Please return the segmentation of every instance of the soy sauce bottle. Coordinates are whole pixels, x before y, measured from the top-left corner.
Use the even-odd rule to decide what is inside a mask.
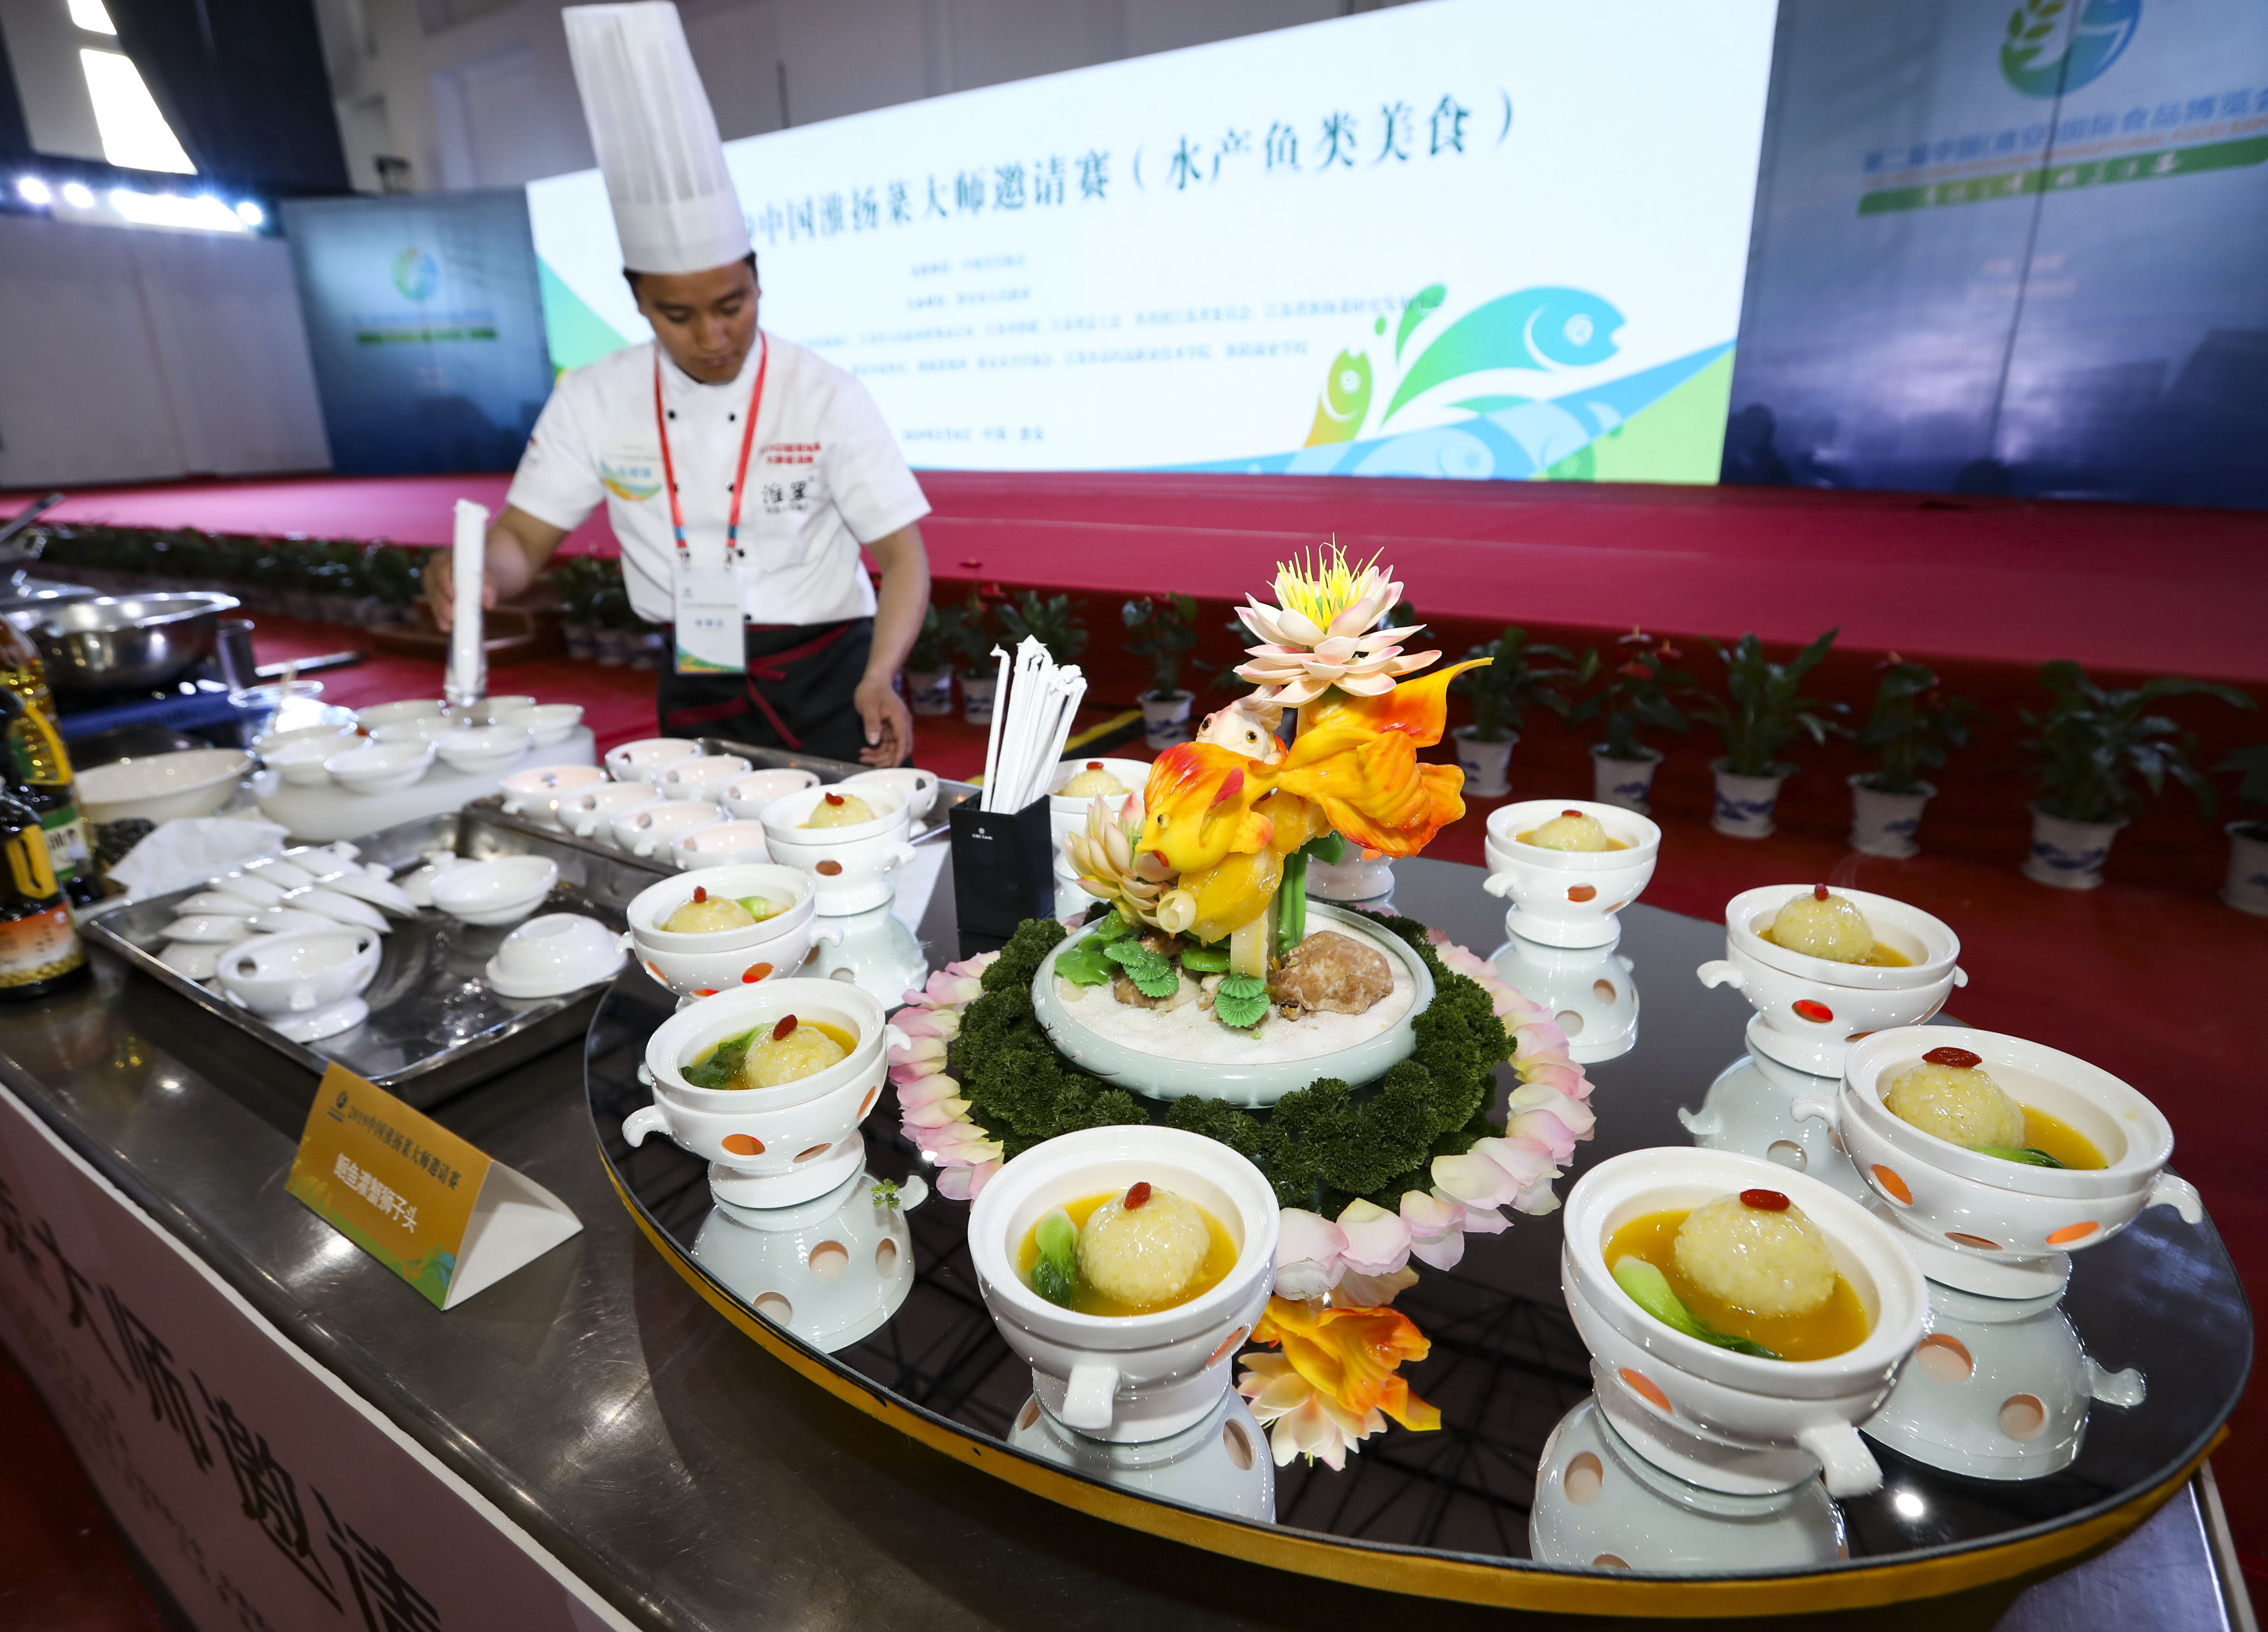
[[[78,806],[69,755],[47,714],[18,687],[0,677],[0,738],[4,738],[5,755],[0,759],[0,776],[8,793],[38,814],[48,849],[50,869],[71,901],[83,907],[100,895],[89,836]],[[35,672],[31,678],[45,690]]]
[[[11,794],[0,793],[0,1002],[26,1001],[85,980],[88,967],[86,952],[75,929],[70,908],[50,861],[48,842],[40,812]]]

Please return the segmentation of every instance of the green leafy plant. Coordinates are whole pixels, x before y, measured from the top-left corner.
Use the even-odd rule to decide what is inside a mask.
[[[2235,774],[2241,778],[2235,795],[2240,811],[2268,805],[2268,742],[2235,750],[2213,768],[2220,774]],[[2268,840],[2268,819],[2247,823],[2242,830],[2248,837]]]
[[[1570,650],[1557,645],[1530,643],[1520,626],[1507,626],[1495,642],[1473,645],[1465,655],[1467,659],[1490,659],[1489,666],[1464,672],[1450,682],[1450,690],[1468,698],[1472,704],[1476,740],[1499,743],[1521,730],[1527,709],[1540,703],[1565,718],[1571,706],[1565,691],[1580,677]],[[1540,665],[1531,659],[1556,659],[1560,666]]]
[[[956,630],[966,614],[963,608],[949,603],[941,606],[933,601],[924,610],[922,622],[909,653],[905,666],[913,672],[934,674],[951,668],[956,648]]]
[[[958,658],[962,673],[989,679],[994,672],[990,651],[999,639],[994,612],[983,588],[972,588],[947,633],[948,648]]]
[[[1593,751],[1608,759],[1632,761],[1649,752],[1638,736],[1640,729],[1660,729],[1684,736],[1690,724],[1674,699],[1696,694],[1698,689],[1690,672],[1668,665],[1683,654],[1674,645],[1636,629],[1616,643],[1624,651],[1621,661],[1609,665],[1595,647],[1587,650],[1577,670],[1576,685],[1588,687],[1596,679],[1601,685],[1570,708],[1565,718],[1573,725],[1596,719],[1603,723],[1604,735]]]
[[[2164,700],[2190,694],[2211,696],[2236,708],[2250,709],[2254,700],[2232,687],[2176,677],[2161,677],[2132,689],[2108,690],[2093,683],[2078,663],[2063,659],[2043,665],[2038,678],[2052,701],[2044,711],[2022,710],[2023,724],[2038,733],[2021,745],[2034,758],[2040,811],[2065,820],[2084,823],[2120,822],[2161,790],[2169,776],[2189,789],[2207,816],[2215,809],[2218,790],[2190,761],[2198,740],[2170,718],[2147,711]]]
[[[1027,637],[1038,641],[1058,664],[1071,662],[1086,648],[1089,632],[1072,609],[1067,593],[1042,599],[1036,591],[1027,590],[1017,600],[1001,605],[998,616],[1006,643],[1016,646]]]
[[[1731,648],[1718,647],[1718,655],[1726,668],[1725,695],[1696,710],[1697,716],[1718,735],[1725,749],[1724,770],[1737,776],[1764,777],[1778,773],[1785,763],[1780,755],[1801,734],[1822,745],[1830,734],[1850,734],[1824,715],[1848,711],[1845,705],[1802,695],[1800,686],[1823,658],[1839,630],[1830,629],[1784,664],[1769,661],[1756,634],[1746,634]]]
[[[1880,768],[1864,779],[1867,786],[1885,793],[1909,794],[1921,791],[1924,772],[1943,766],[1950,750],[1967,746],[1971,739],[1970,721],[1985,717],[1985,711],[1970,700],[1941,692],[1936,674],[1925,665],[1893,656],[1885,663],[1867,721],[1856,738],[1859,748],[1880,754]]]
[[[1154,598],[1145,597],[1126,601],[1121,608],[1122,620],[1129,636],[1124,650],[1150,665],[1152,671],[1151,696],[1162,700],[1181,696],[1180,669],[1196,642],[1197,602],[1190,595],[1169,592]]]

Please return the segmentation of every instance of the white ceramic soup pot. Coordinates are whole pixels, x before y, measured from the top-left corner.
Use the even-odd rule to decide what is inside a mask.
[[[927,817],[936,805],[939,796],[939,779],[934,772],[910,767],[877,768],[861,772],[843,779],[846,785],[859,786],[874,783],[893,790],[907,803],[911,820],[917,822]]]
[[[1557,947],[1608,945],[1621,933],[1616,914],[1638,898],[1653,874],[1661,832],[1649,819],[1616,805],[1575,800],[1535,799],[1504,805],[1489,815],[1484,849],[1491,875],[1484,886],[1489,893],[1513,901],[1506,920],[1509,934]],[[1564,851],[1527,843],[1521,836],[1568,812],[1591,816],[1622,849],[1594,852]]]
[[[640,1076],[653,1089],[653,1101],[625,1119],[622,1134],[633,1147],[656,1131],[736,1176],[735,1198],[747,1206],[786,1206],[823,1194],[864,1165],[864,1145],[858,1128],[879,1099],[887,1078],[888,1049],[906,1044],[905,1034],[886,1022],[881,1003],[856,987],[833,981],[789,979],[738,988],[695,1003],[663,1023],[649,1040]],[[850,1055],[819,1073],[769,1089],[702,1089],[685,1082],[683,1068],[716,1045],[790,1017],[825,1023],[853,1035]]]
[[[818,783],[816,773],[799,768],[784,768],[751,771],[723,785],[717,792],[726,810],[738,819],[760,820],[763,808],[774,801]]]
[[[484,972],[491,990],[506,998],[534,999],[576,991],[612,976],[621,965],[623,952],[615,935],[595,918],[563,912],[531,918],[507,935]]]
[[[541,825],[563,827],[560,806],[580,792],[607,784],[605,773],[597,767],[585,765],[557,765],[532,768],[506,777],[501,786],[503,809],[505,814],[522,815]]]
[[[227,998],[237,1006],[266,1016],[306,1013],[362,992],[375,976],[380,959],[380,938],[375,932],[340,927],[328,931],[294,935],[258,936],[231,949],[220,960],[216,974]]]
[[[843,916],[882,905],[894,894],[887,873],[915,860],[915,853],[907,842],[910,818],[904,798],[894,789],[870,787],[857,793],[876,812],[875,820],[842,827],[809,829],[802,825],[834,790],[816,786],[779,798],[765,807],[761,819],[773,860],[801,868],[811,875],[820,912],[828,916]]]
[[[496,711],[497,724],[523,724],[529,728],[537,748],[552,747],[567,739],[582,721],[585,709],[579,704],[541,704],[534,703],[513,705]]]
[[[451,730],[435,739],[436,753],[446,765],[465,775],[485,775],[497,772],[522,759],[533,743],[533,731],[526,724],[515,723],[484,725],[462,725]]]
[[[1215,1408],[1230,1385],[1233,1359],[1264,1307],[1272,1284],[1280,1215],[1273,1189],[1256,1166],[1227,1146],[1194,1133],[1154,1125],[1089,1128],[1042,1142],[1007,1163],[981,1190],[968,1218],[968,1243],[987,1308],[1010,1349],[1031,1365],[1034,1391],[1041,1404],[1064,1423],[1092,1438],[1133,1443],[1161,1439],[1194,1425]],[[1103,1192],[1123,1191],[1139,1180],[1171,1191],[1213,1215],[1239,1247],[1234,1266],[1220,1283],[1187,1303],[1132,1317],[1104,1317],[1064,1309],[1034,1292],[1015,1267],[1023,1243],[1042,1216],[1058,1206]]]
[[[611,842],[610,826],[616,818],[661,802],[659,795],[647,783],[601,782],[561,796],[555,805],[556,824],[577,837]]]
[[[438,874],[431,882],[431,895],[435,908],[464,923],[478,926],[492,926],[518,922],[532,914],[544,901],[558,880],[558,865],[551,858],[523,855],[468,862]]]
[[[681,834],[670,845],[672,857],[680,870],[706,869],[742,863],[762,863],[770,859],[766,833],[760,822],[736,820],[722,821]]]
[[[275,771],[282,782],[291,786],[328,786],[333,778],[325,768],[327,760],[350,745],[348,738],[335,734],[279,744],[262,752],[261,758],[267,768]]]
[[[430,742],[378,743],[373,740],[334,754],[325,761],[325,768],[331,777],[352,792],[367,795],[401,790],[421,780],[433,762],[436,752]]]
[[[1812,885],[1785,885],[1745,891],[1727,902],[1726,959],[1703,964],[1696,973],[1705,986],[1730,985],[1758,1011],[1747,1031],[1756,1050],[1809,1075],[1839,1077],[1850,1044],[1859,1037],[1885,1029],[1918,1025],[1935,1015],[1968,976],[1956,965],[1961,945],[1950,927],[1931,915],[1889,897],[1855,890],[1834,889],[1866,914],[1878,941],[1910,959],[1906,966],[1880,967],[1840,963],[1793,952],[1761,937],[1785,904],[1812,891]]]
[[[840,946],[843,934],[838,923],[817,921],[807,913],[784,930],[751,945],[719,950],[698,951],[668,950],[627,937],[640,964],[651,976],[681,997],[706,998],[720,992],[772,980],[796,977],[803,971],[814,944]]]
[[[1925,1283],[1896,1229],[1817,1180],[1768,1161],[1725,1150],[1665,1148],[1630,1151],[1591,1168],[1572,1187],[1564,1210],[1562,1290],[1600,1378],[1600,1401],[1619,1428],[1628,1423],[1646,1459],[1705,1488],[1753,1495],[1789,1489],[1823,1470],[1829,1494],[1849,1498],[1880,1489],[1882,1474],[1855,1429],[1884,1400],[1924,1331],[1927,1305]],[[1868,1317],[1868,1335],[1852,1350],[1824,1360],[1790,1362],[1738,1354],[1680,1333],[1647,1313],[1615,1283],[1604,1254],[1607,1242],[1623,1226],[1647,1214],[1694,1208],[1751,1187],[1783,1193],[1825,1233],[1839,1275],[1852,1286]]]
[[[636,740],[609,750],[603,758],[606,770],[615,780],[624,782],[650,782],[672,765],[700,755],[699,743],[688,739],[659,738]]]
[[[751,762],[737,755],[703,755],[681,761],[665,768],[651,780],[666,799],[696,799],[713,803],[719,802],[722,785],[752,771]]]
[[[815,903],[810,877],[798,869],[772,864],[740,863],[671,878],[648,887],[632,899],[624,911],[631,937],[637,945],[670,952],[700,953],[731,951],[762,944],[802,926],[813,917]],[[660,927],[693,897],[696,890],[736,900],[758,896],[785,904],[785,910],[740,928],[699,933],[672,932]]]
[[[1149,762],[1128,759],[1105,758],[1067,760],[1049,776],[1048,802],[1051,842],[1058,854],[1069,834],[1084,830],[1094,796],[1070,796],[1059,791],[1067,783],[1091,768],[1099,768],[1117,778],[1125,786],[1126,794],[1106,795],[1110,810],[1116,811],[1129,793],[1139,800],[1152,770]]]
[[[1911,1026],[1881,1031],[1852,1046],[1839,1092],[1795,1099],[1792,1114],[1829,1120],[1860,1174],[1898,1220],[1933,1247],[1948,1246],[1962,1255],[2011,1264],[2094,1246],[2122,1230],[2146,1206],[2173,1206],[2192,1224],[2204,1217],[2195,1187],[2164,1171],[2173,1151],[2173,1135],[2165,1116],[2135,1089],[2102,1070],[2068,1054],[2005,1034],[1959,1027]],[[1931,1050],[1961,1048],[1979,1056],[1984,1070],[2019,1103],[2059,1119],[2094,1144],[2108,1164],[2102,1169],[2046,1169],[1972,1151],[1938,1138],[1892,1114],[1881,1101],[1897,1078]]]
[[[609,823],[609,832],[615,848],[640,857],[666,853],[678,836],[724,820],[718,806],[703,801],[663,799],[616,816]]]

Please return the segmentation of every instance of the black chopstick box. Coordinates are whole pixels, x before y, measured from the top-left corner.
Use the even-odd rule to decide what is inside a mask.
[[[974,798],[962,801],[950,811],[950,836],[961,956],[965,958],[1004,946],[1020,923],[1030,918],[1053,916],[1055,903],[1053,852],[1048,798],[1043,795],[1015,813],[982,811]]]

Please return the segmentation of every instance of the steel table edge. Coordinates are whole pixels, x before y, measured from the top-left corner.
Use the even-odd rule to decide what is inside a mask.
[[[181,1209],[149,1187],[133,1165],[91,1138],[44,1093],[38,1077],[0,1048],[0,1083],[51,1132],[245,1300],[302,1353],[498,1509],[561,1566],[616,1610],[642,1624],[662,1628],[684,1626],[648,1598],[630,1592],[605,1560],[551,1519],[504,1467],[438,1416],[418,1413],[408,1394],[385,1388],[369,1369],[351,1364],[350,1346],[333,1335],[320,1311],[294,1298],[262,1268],[239,1255]]]

